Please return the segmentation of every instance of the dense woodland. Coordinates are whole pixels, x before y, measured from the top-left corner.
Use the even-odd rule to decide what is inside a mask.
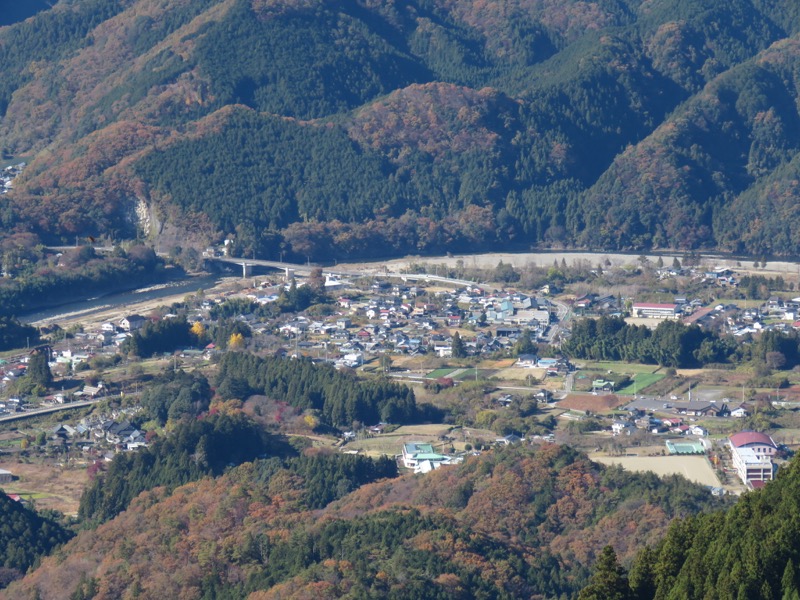
[[[639,362],[677,368],[694,368],[714,364],[736,364],[751,361],[773,368],[790,369],[800,364],[800,338],[796,331],[784,332],[769,329],[743,344],[730,335],[722,336],[694,325],[685,325],[678,321],[664,320],[654,330],[647,327],[627,324],[622,317],[602,317],[598,319],[585,319],[574,322],[570,337],[563,345],[562,350],[569,356],[581,359]]]
[[[244,415],[240,413],[235,415],[221,414],[183,422],[167,437],[157,440],[153,445],[134,453],[123,453],[116,455],[107,472],[97,477],[82,496],[79,514],[81,521],[98,523],[107,521],[126,509],[132,500],[142,492],[158,486],[168,490],[209,475],[220,475],[226,467],[249,461],[266,454],[285,452],[281,443],[273,439]]]
[[[412,422],[419,416],[413,390],[406,386],[387,379],[359,379],[356,375],[339,371],[328,364],[315,364],[308,359],[261,358],[251,354],[230,352],[225,354],[219,364],[216,390],[221,398],[243,400],[254,394],[262,394],[273,399],[286,402],[299,409],[314,411],[322,423],[330,426],[348,428],[356,421],[366,424]]]
[[[26,347],[39,341],[39,330],[33,326],[21,324],[18,320],[7,317],[0,317],[0,350],[7,350],[17,348]]]
[[[296,456],[276,455],[230,468],[217,479],[207,477],[180,487],[155,487],[134,499],[124,513],[83,533],[7,592],[21,598],[36,593],[44,600],[63,596],[64,591],[91,589],[100,599],[109,596],[243,598],[313,597],[449,598],[472,597],[572,597],[588,580],[591,562],[609,542],[627,562],[643,544],[658,541],[672,518],[719,506],[703,488],[676,476],[662,480],[652,474],[638,475],[601,467],[569,448],[552,445],[539,448],[506,448],[469,459],[462,465],[420,477],[407,475],[397,479],[395,463],[307,450]],[[111,470],[96,485],[111,484]],[[133,483],[147,476],[136,468]]]
[[[797,215],[800,115],[797,104],[800,12],[792,3],[741,0],[720,4],[705,0],[653,3],[631,0],[600,3],[515,0],[498,4],[445,0],[346,3],[244,0],[182,2],[74,0],[0,30],[0,135],[3,157],[25,157],[30,163],[9,194],[0,198],[0,220],[9,231],[32,231],[51,241],[79,234],[124,237],[181,229],[198,244],[235,234],[238,250],[275,258],[284,253],[299,260],[390,254],[547,245],[611,249],[710,248],[759,255],[800,253]]]
[[[0,565],[0,587],[4,587],[10,580],[18,577],[42,557],[49,554],[57,547],[69,540],[74,535],[54,519],[36,512],[9,497],[4,493],[0,493],[0,557],[2,557]]]

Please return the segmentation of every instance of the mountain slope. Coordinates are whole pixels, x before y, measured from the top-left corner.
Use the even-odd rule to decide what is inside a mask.
[[[663,540],[639,554],[630,569],[630,585],[635,599],[677,600],[741,598],[760,600],[797,597],[800,584],[797,569],[800,553],[796,540],[800,532],[797,521],[800,478],[798,462],[795,458],[791,463],[780,469],[778,478],[760,490],[748,493],[727,510],[676,520]]]
[[[710,506],[711,497],[700,487],[675,477],[662,482],[655,475],[634,475],[597,466],[570,449],[553,445],[540,448],[498,450],[422,477],[408,475],[367,485],[348,495],[335,466],[342,462],[370,462],[366,458],[308,454],[299,467],[268,460],[242,465],[217,480],[207,479],[178,488],[169,496],[159,489],[141,494],[127,511],[95,530],[82,532],[56,556],[46,559],[40,568],[7,590],[8,598],[37,593],[44,599],[61,597],[89,581],[97,591],[96,598],[143,597],[285,598],[354,596],[407,598],[512,597],[540,598],[571,594],[586,581],[586,565],[605,543],[613,542],[622,556],[630,556],[643,544],[658,539],[671,518]],[[319,511],[308,491],[323,486],[336,491],[340,500]]]
[[[300,257],[363,256],[366,238],[384,246],[387,253],[551,244],[618,249],[715,247],[738,252],[787,254],[800,251],[793,214],[798,92],[795,77],[800,10],[764,0],[673,0],[668,2],[516,0],[502,3],[444,0],[359,1],[344,5],[324,0],[116,0],[66,0],[28,20],[0,30],[0,56],[8,74],[0,84],[0,136],[4,157],[28,157],[29,166],[0,205],[4,225],[55,239],[80,233],[114,236],[154,235],[176,228],[204,243],[219,235],[236,233],[239,248],[277,257],[282,246]],[[485,227],[466,236],[444,220],[466,221],[478,209]]]

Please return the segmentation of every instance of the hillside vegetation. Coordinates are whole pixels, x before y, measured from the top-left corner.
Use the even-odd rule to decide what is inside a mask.
[[[344,597],[397,598],[537,598],[570,597],[587,581],[588,564],[604,545],[613,543],[622,557],[629,557],[644,544],[659,539],[671,518],[711,507],[712,499],[703,488],[676,477],[661,481],[654,475],[634,475],[593,465],[583,454],[554,445],[540,448],[498,450],[422,477],[407,475],[396,479],[393,462],[307,451],[299,458],[266,458],[236,467],[216,479],[206,478],[174,489],[155,488],[138,496],[126,511],[95,529],[84,531],[29,575],[6,590],[8,597],[64,598],[65,590],[79,597],[110,598],[333,598]]]
[[[579,600],[588,600],[614,597],[623,600],[652,600],[735,599],[761,600],[797,598],[800,593],[800,578],[797,571],[800,552],[795,541],[800,533],[795,516],[798,510],[798,484],[800,477],[798,462],[794,460],[779,472],[779,477],[763,489],[748,493],[730,509],[676,520],[660,542],[641,551],[627,573],[617,563],[613,552],[605,551],[598,563],[592,583],[581,592]]]
[[[275,257],[288,250],[297,258],[365,256],[378,245],[386,254],[541,245],[560,245],[607,249],[710,248],[761,255],[800,253],[798,198],[800,8],[763,0],[642,2],[422,0],[334,2],[323,0],[200,0],[193,2],[149,0],[73,0],[0,29],[0,136],[4,158],[26,157],[30,164],[0,204],[3,230],[32,231],[48,240],[80,234],[116,236],[156,235],[170,225],[204,243],[225,234],[236,234],[239,250]]]

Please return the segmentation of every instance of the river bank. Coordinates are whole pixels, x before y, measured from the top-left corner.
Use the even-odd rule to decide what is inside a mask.
[[[90,322],[116,321],[128,314],[147,313],[158,307],[181,301],[186,295],[214,289],[231,280],[217,275],[202,274],[183,277],[176,280],[118,293],[113,293],[99,297],[36,311],[20,317],[20,321],[39,327],[56,323],[65,328],[75,324],[83,325]]]
[[[500,252],[477,254],[452,254],[444,256],[409,256],[402,258],[372,262],[338,263],[337,268],[344,270],[381,270],[396,271],[407,270],[415,265],[444,265],[456,267],[460,260],[465,267],[493,268],[501,261],[505,264],[510,264],[517,268],[523,268],[530,265],[545,267],[564,261],[569,265],[577,261],[587,261],[593,266],[600,264],[605,268],[609,262],[611,266],[638,265],[642,255],[654,264],[660,259],[669,267],[675,258],[683,263],[686,255],[679,253],[657,254],[629,254],[606,252],[549,251],[547,252],[523,253]],[[710,254],[694,256],[700,266],[710,269],[717,267],[729,268],[745,273],[757,273],[768,277],[791,274],[800,276],[800,263],[789,261],[775,261],[767,262],[765,267],[755,267],[753,259],[731,257]]]

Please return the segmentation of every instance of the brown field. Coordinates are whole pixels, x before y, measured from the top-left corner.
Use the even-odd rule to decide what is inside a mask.
[[[595,413],[603,413],[608,412],[626,403],[628,399],[623,399],[616,395],[612,394],[599,395],[576,393],[572,393],[558,403],[559,407],[573,410],[588,411]]]
[[[494,369],[505,369],[513,366],[517,359],[511,358],[504,358],[506,359],[490,360],[484,360],[479,364],[479,368]]]
[[[707,486],[722,487],[716,474],[706,458],[702,456],[664,456],[660,457],[642,456],[632,456],[616,457],[596,455],[590,455],[591,460],[607,465],[620,465],[627,471],[642,472],[650,471],[660,476],[676,474],[682,475],[691,481]]]
[[[503,369],[495,374],[495,378],[500,380],[523,381],[530,375],[541,381],[545,378],[545,370],[536,368],[524,368],[512,367]]]
[[[19,494],[23,496],[30,495],[37,509],[53,509],[72,516],[77,515],[81,495],[88,482],[88,476],[84,465],[65,467],[61,467],[53,465],[31,464],[12,462],[0,462],[0,468],[10,471],[19,479],[3,485],[3,490],[7,493]]]

